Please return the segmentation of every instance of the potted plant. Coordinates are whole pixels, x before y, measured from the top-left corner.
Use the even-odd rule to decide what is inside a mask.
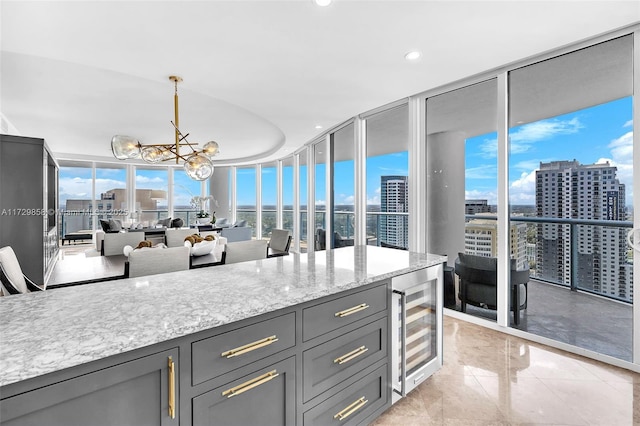
[[[196,196],[192,197],[191,202],[192,206],[197,210],[196,216],[196,220],[197,224],[206,224],[210,223],[215,220],[215,211],[213,214],[209,213],[209,208],[208,204],[212,201],[217,204],[213,196],[210,195],[205,197],[201,196]]]

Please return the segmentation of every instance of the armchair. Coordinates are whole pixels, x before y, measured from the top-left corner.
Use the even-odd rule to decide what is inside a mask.
[[[466,313],[466,305],[469,304],[492,310],[497,310],[497,258],[490,258],[481,256],[459,253],[455,263],[455,272],[459,277],[460,286],[458,296],[461,302],[461,311]],[[518,270],[515,262],[512,258],[510,276],[510,308],[514,316],[514,322],[517,326],[520,321],[520,309],[526,309],[529,274],[529,268]]]
[[[23,274],[21,267],[13,249],[9,245],[0,249],[0,289],[3,295],[7,296],[15,294],[21,294],[38,291],[42,291],[43,289],[39,287]]]
[[[270,239],[268,243],[268,257],[285,256],[289,254],[289,250],[292,237],[288,230],[280,229],[272,229],[271,235]]]

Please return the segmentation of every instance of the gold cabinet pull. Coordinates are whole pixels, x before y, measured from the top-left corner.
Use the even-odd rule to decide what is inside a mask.
[[[335,313],[335,317],[340,317],[340,318],[348,316],[361,311],[370,307],[370,306],[365,303],[358,305],[342,311]]]
[[[168,358],[169,392],[168,390],[168,409],[169,415],[171,419],[175,419],[175,370],[174,363],[170,355]]]
[[[332,417],[341,421],[345,419],[358,410],[365,406],[369,402],[363,396],[336,414]]]
[[[334,363],[340,364],[340,365],[345,363],[363,354],[369,350],[364,346],[362,346],[354,350],[335,359],[334,358]]]
[[[258,386],[267,382],[280,375],[278,374],[276,369],[248,381],[239,385],[222,392],[222,396],[226,396],[229,398],[238,395]]]
[[[274,335],[251,343],[250,343],[222,353],[221,356],[228,358],[232,358],[246,353],[257,349],[271,344],[279,340],[276,335]]]

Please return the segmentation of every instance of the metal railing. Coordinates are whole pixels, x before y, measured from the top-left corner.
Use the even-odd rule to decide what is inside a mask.
[[[626,303],[632,303],[632,289],[633,285],[631,272],[633,261],[632,253],[626,242],[625,235],[627,229],[633,229],[633,222],[629,221],[584,219],[559,218],[520,216],[511,216],[509,222],[526,223],[536,227],[536,253],[540,252],[538,232],[543,231],[540,227],[546,225],[558,225],[563,228],[568,227],[568,232],[560,228],[553,230],[546,229],[546,232],[555,232],[557,236],[559,253],[554,253],[559,263],[566,267],[566,263],[569,263],[569,282],[544,275],[538,268],[539,255],[536,259],[536,268],[532,270],[532,277],[539,281],[565,286],[574,291],[579,290]],[[614,261],[618,266],[618,271],[607,271],[619,280],[629,280],[629,289],[620,292],[625,297],[609,294],[595,289],[595,277],[592,278],[591,287],[582,284],[588,277],[581,277],[579,267],[584,266],[585,262],[580,260],[580,248],[579,240],[599,244],[592,244],[588,249],[593,251],[594,264],[592,266],[591,271],[597,274],[602,273],[598,269],[602,267],[598,260],[601,248],[605,241],[599,241],[600,233],[595,227],[620,229],[619,234],[615,240],[607,243],[617,245],[617,250],[624,250],[624,254],[617,257]],[[464,215],[467,220],[479,219],[484,220],[497,220],[496,216],[472,215]],[[569,247],[568,262],[562,260],[567,258],[564,247]],[[565,238],[568,233],[568,244],[564,244]],[[624,268],[628,269],[630,273],[625,273]],[[618,286],[627,284],[618,282]]]

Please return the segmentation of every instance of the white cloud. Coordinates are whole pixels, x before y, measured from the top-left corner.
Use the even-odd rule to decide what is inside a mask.
[[[564,135],[576,133],[584,127],[578,118],[575,117],[570,120],[561,120],[555,119],[543,120],[523,125],[509,134],[510,145],[509,149],[511,154],[521,154],[530,151],[533,145],[537,142],[549,139],[557,135]],[[486,139],[479,145],[480,155],[483,158],[496,158],[498,145],[497,139]]]
[[[631,204],[633,197],[633,132],[628,132],[618,138],[611,141],[608,146],[611,150],[611,158],[600,158],[597,163],[609,162],[611,166],[614,166],[618,169],[616,175],[620,182],[625,183],[626,187],[626,204]]]
[[[480,153],[480,157],[486,159],[491,159],[497,157],[497,150],[498,146],[497,139],[485,139],[479,146]]]
[[[377,194],[376,196],[369,198],[367,198],[367,205],[379,205],[380,203],[380,198]]]
[[[510,183],[509,192],[510,203],[515,204],[535,204],[535,194],[536,174],[535,170],[528,172],[523,172],[520,177],[520,178]]]
[[[633,127],[633,120],[630,120],[626,122],[623,126],[624,127]]]
[[[336,196],[335,203],[338,204],[354,204],[354,197],[353,195],[339,194],[337,195]]]
[[[146,176],[138,175],[136,177],[136,184],[138,188],[143,189],[160,189],[166,186],[166,180],[159,177],[155,177],[151,178]],[[137,185],[139,184],[148,186],[146,188],[142,188]]]
[[[520,143],[535,142],[551,138],[557,135],[564,135],[577,133],[580,129],[584,128],[577,116],[569,120],[561,120],[555,119],[543,120],[523,125],[516,131],[510,133],[510,138],[513,150],[513,143]]]
[[[96,179],[96,194],[98,199],[100,194],[106,192],[113,189],[120,188],[126,188],[126,182],[113,179]]]
[[[487,200],[489,205],[497,205],[497,193],[494,191],[486,191],[474,189],[474,190],[465,191],[465,199],[469,200],[474,199],[482,199]]]
[[[465,169],[465,179],[497,179],[497,165],[479,165],[481,166],[470,168]]]

